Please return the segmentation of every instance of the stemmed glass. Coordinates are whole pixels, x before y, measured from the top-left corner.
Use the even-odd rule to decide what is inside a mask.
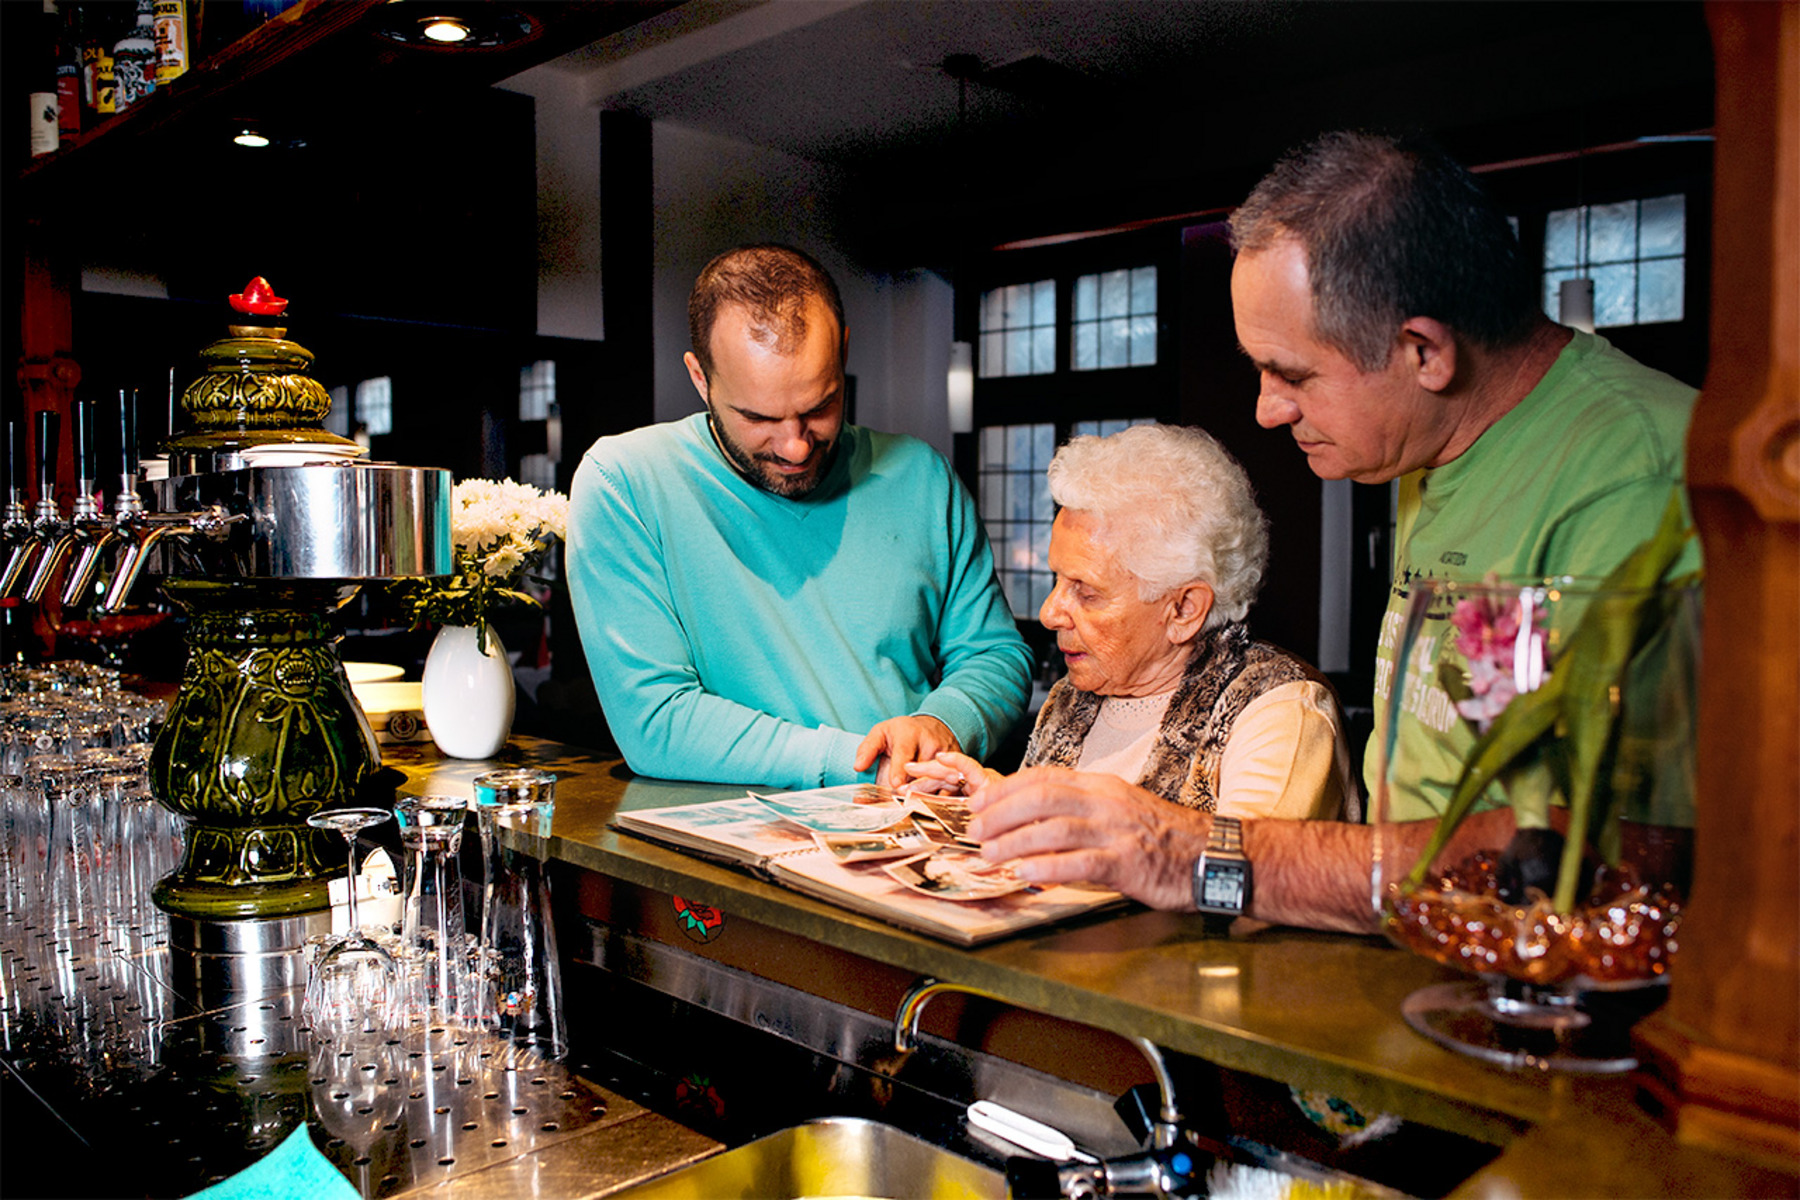
[[[342,834],[348,847],[348,932],[325,942],[313,964],[303,1007],[316,1032],[324,1029],[338,1032],[380,1030],[389,1024],[397,998],[400,977],[392,954],[362,929],[358,913],[356,836],[360,831],[390,818],[390,812],[376,808],[339,808],[308,816],[308,825]]]

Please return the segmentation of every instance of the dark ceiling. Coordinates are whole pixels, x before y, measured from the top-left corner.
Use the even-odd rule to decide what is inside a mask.
[[[1698,2],[1595,3],[1145,0],[787,0],[778,5],[688,4],[565,57],[556,66],[587,75],[591,101],[828,164],[840,173],[848,224],[904,258],[956,240],[967,246],[1189,212],[1233,203],[1283,148],[1321,129],[1351,126],[1425,129],[1473,164],[1706,128],[1711,122],[1711,46]],[[944,68],[951,56],[969,56],[965,70]]]

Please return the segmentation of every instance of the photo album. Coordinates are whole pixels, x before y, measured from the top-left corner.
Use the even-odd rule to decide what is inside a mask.
[[[964,945],[974,945],[1123,902],[1118,892],[1085,885],[1033,886],[1006,865],[987,862],[966,833],[970,810],[960,797],[903,792],[872,784],[853,784],[782,793],[750,793],[744,797],[618,813],[615,828],[715,860],[744,866],[764,878],[800,892],[909,929]]]

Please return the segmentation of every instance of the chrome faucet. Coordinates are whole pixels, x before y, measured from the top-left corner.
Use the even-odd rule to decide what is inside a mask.
[[[90,586],[99,564],[108,548],[128,537],[133,524],[146,510],[139,492],[139,463],[135,409],[135,392],[121,389],[119,393],[119,426],[120,440],[119,485],[110,519],[100,511],[99,494],[84,481],[74,518],[76,540],[82,549],[65,576],[62,601],[66,608],[77,604]],[[90,444],[88,455],[90,462],[93,457]]]
[[[1009,1167],[1009,1194],[1021,1197],[1038,1194],[1053,1194],[1065,1197],[1138,1196],[1164,1197],[1194,1195],[1204,1189],[1206,1171],[1215,1156],[1196,1145],[1184,1126],[1171,1077],[1160,1049],[1146,1037],[1128,1038],[1149,1061],[1159,1090],[1159,1111],[1149,1130],[1146,1149],[1140,1153],[1095,1163],[1054,1164],[1015,1160]],[[917,1048],[919,1017],[931,997],[950,990],[1005,1003],[1011,1002],[986,989],[924,977],[907,990],[896,1011],[893,1044],[896,1051],[906,1055]]]
[[[42,523],[42,499],[40,503],[40,527],[46,535],[54,534],[54,540],[48,541],[22,597],[31,604],[40,601],[54,573],[77,544],[90,545],[100,539],[112,526],[102,507],[97,475],[93,402],[77,399],[72,408],[74,431],[73,454],[77,483],[76,496],[70,518],[65,521],[54,510],[53,495],[51,499],[52,523]],[[65,586],[64,602],[72,601]]]
[[[0,544],[8,547],[5,567],[0,573],[0,596],[9,595],[28,564],[38,544],[31,538],[31,523],[24,504],[23,464],[21,452],[21,437],[18,423],[8,420],[5,427],[6,481],[7,500],[0,518]]]
[[[202,537],[215,541],[225,541],[233,526],[251,520],[247,514],[229,512],[222,505],[212,504],[191,512],[152,512],[139,510],[128,519],[121,517],[115,527],[127,544],[100,606],[103,613],[117,612],[123,606],[151,551],[166,537]]]
[[[48,574],[44,571],[43,558],[68,530],[55,501],[55,461],[57,453],[60,418],[56,412],[44,410],[37,413],[36,434],[38,499],[24,539],[14,549],[0,583],[4,585],[0,595],[12,595],[27,566],[37,560],[37,569],[30,578],[36,584],[41,576],[47,583]]]

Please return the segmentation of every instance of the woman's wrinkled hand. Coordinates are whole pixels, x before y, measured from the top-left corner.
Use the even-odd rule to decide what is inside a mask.
[[[999,772],[984,767],[976,760],[960,752],[943,751],[928,761],[906,763],[903,768],[912,778],[905,790],[933,794],[971,796],[988,784],[1003,778]]]
[[[1012,862],[1022,877],[1039,884],[1087,882],[1111,888],[1152,907],[1170,911],[1193,911],[1192,868],[1204,848],[1211,815],[1173,805],[1150,792],[1111,775],[1036,766],[987,784],[971,797],[969,834],[981,842],[981,854],[992,862]]]

